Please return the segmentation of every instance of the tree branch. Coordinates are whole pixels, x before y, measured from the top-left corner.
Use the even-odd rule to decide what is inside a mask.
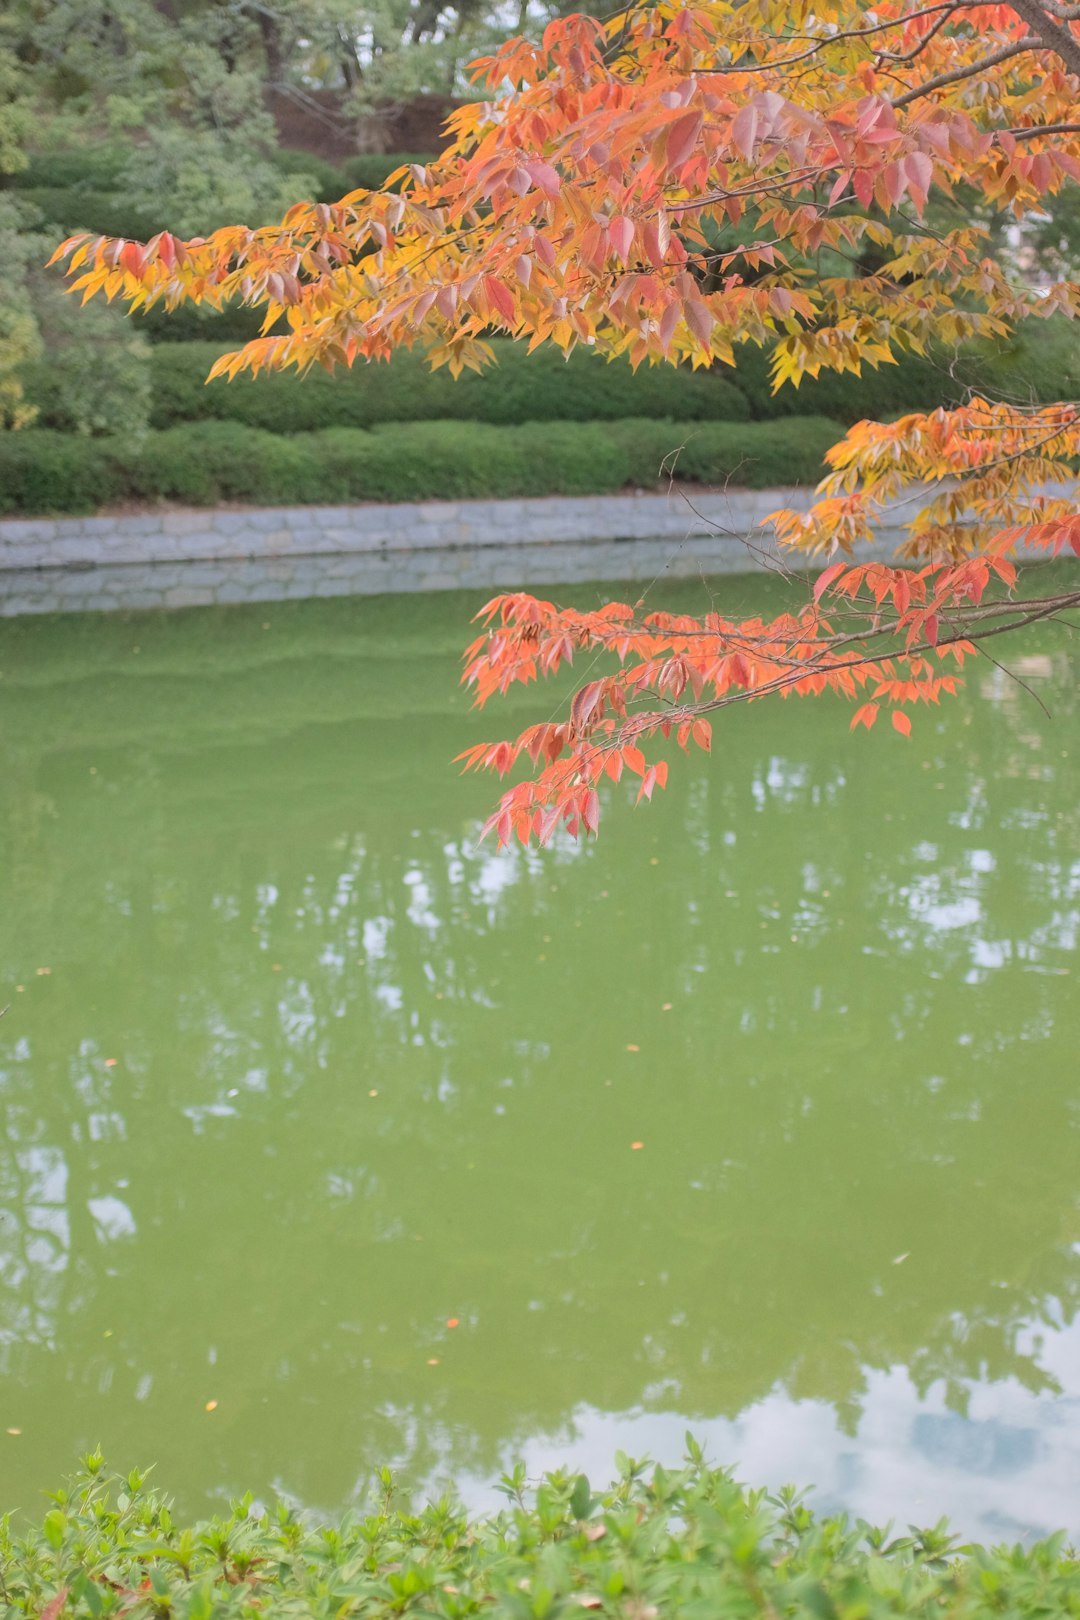
[[[986,70],[1025,52],[1044,48],[1043,40],[1038,36],[1026,36],[1025,38],[966,66],[945,72],[909,90],[892,101],[893,108],[898,109],[940,88],[977,76]]]
[[[1058,56],[1070,73],[1080,77],[1080,43],[1068,27],[1054,19],[1039,0],[1010,0],[1011,9],[1037,33],[1048,48]]]

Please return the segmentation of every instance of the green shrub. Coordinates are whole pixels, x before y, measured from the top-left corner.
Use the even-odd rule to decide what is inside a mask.
[[[216,424],[184,424],[163,433],[153,433],[125,450],[112,452],[125,466],[129,498],[150,501],[161,499],[199,505],[235,500],[257,504],[310,503],[335,498],[326,492],[316,451],[310,435],[293,438],[279,437],[233,422]]]
[[[824,454],[844,433],[840,423],[820,417],[803,417],[776,423],[695,422],[678,424],[667,421],[629,420],[611,423],[607,431],[625,450],[629,460],[631,482],[647,488],[667,479],[705,484],[750,488],[813,483],[822,476]]]
[[[977,351],[976,370],[979,381],[990,396],[1022,405],[1080,399],[1080,338],[1074,323],[1059,315],[1048,319],[1030,319],[1021,323],[1008,341]]]
[[[314,201],[335,202],[357,183],[349,180],[344,170],[330,161],[301,149],[282,147],[268,153],[268,159],[276,168],[287,175],[299,175],[315,182]]]
[[[406,1614],[449,1620],[485,1615],[494,1620],[567,1620],[585,1610],[615,1619],[687,1616],[692,1620],[748,1620],[752,1617],[855,1616],[912,1620],[1037,1620],[1080,1612],[1080,1566],[1060,1538],[993,1551],[961,1546],[945,1524],[896,1536],[842,1516],[817,1518],[794,1490],[747,1490],[725,1470],[705,1467],[690,1439],[692,1462],[676,1471],[619,1457],[619,1481],[597,1492],[583,1474],[552,1473],[528,1493],[522,1466],[502,1482],[509,1506],[498,1514],[471,1517],[448,1495],[414,1513],[396,1505],[392,1479],[384,1469],[364,1513],[320,1527],[285,1506],[259,1511],[247,1495],[225,1517],[187,1527],[138,1472],[109,1480],[97,1455],[67,1487],[55,1493],[40,1525],[17,1537],[6,1520],[0,1528],[0,1558],[7,1615],[92,1620],[122,1614],[132,1620],[178,1615],[190,1620],[224,1620],[230,1616],[363,1616],[367,1620],[395,1620]]]
[[[769,352],[746,346],[737,351],[736,369],[726,373],[744,394],[754,419],[769,420],[787,416],[823,414],[848,424],[864,418],[888,420],[904,413],[960,404],[974,389],[995,398],[1018,403],[1046,403],[1080,397],[1080,338],[1074,324],[1059,316],[1048,319],[1030,318],[1020,324],[1006,342],[966,344],[959,352],[936,349],[926,356],[906,355],[876,369],[866,367],[860,378],[848,373],[822,373],[817,379],[806,377],[797,390],[786,384],[773,395],[768,370]]]
[[[48,512],[86,513],[122,498],[123,480],[99,440],[32,428],[21,431],[0,434],[0,514],[28,514]]]
[[[493,342],[498,364],[480,373],[467,373],[455,381],[446,368],[433,372],[419,351],[402,351],[388,364],[360,364],[330,375],[315,367],[300,379],[293,372],[205,384],[205,376],[222,348],[207,344],[159,343],[154,347],[153,426],[164,427],[178,421],[209,417],[228,418],[279,433],[311,431],[334,426],[370,427],[384,422],[459,419],[504,425],[535,421],[599,421],[631,416],[669,417],[680,420],[743,420],[749,412],[736,387],[719,373],[647,366],[634,373],[627,362],[608,363],[582,347],[565,360],[555,350],[541,349],[529,355],[523,347],[504,339]]]
[[[171,344],[181,347],[191,344],[204,345],[216,355],[225,349],[239,346],[259,336],[262,328],[263,311],[238,305],[216,311],[206,306],[184,304],[170,311],[161,304],[129,317],[137,329],[153,344]],[[285,330],[283,319],[271,331]]]
[[[44,187],[66,188],[87,187],[105,190],[115,185],[129,157],[125,145],[104,142],[98,145],[86,145],[55,152],[32,155],[27,166],[14,177],[13,184],[20,189]]]
[[[372,190],[382,189],[388,176],[405,163],[425,165],[433,160],[433,154],[401,153],[359,154],[344,161],[339,172],[345,183],[338,195],[343,195],[349,190],[361,188]]]
[[[444,498],[520,497],[615,491],[627,482],[630,468],[625,454],[601,424],[548,423],[506,427],[452,422],[390,424],[368,435],[336,429],[317,436],[321,456],[349,457],[351,445],[364,440],[350,491],[356,499],[387,501]]]
[[[932,409],[943,403],[954,403],[964,397],[964,387],[950,373],[945,361],[908,355],[875,370],[865,366],[861,377],[848,373],[824,372],[817,378],[805,377],[797,389],[787,383],[773,394],[769,367],[769,351],[745,345],[738,350],[735,370],[726,372],[746,398],[751,416],[759,421],[807,415],[827,415],[847,425],[868,417],[884,421],[909,411]]]
[[[72,234],[83,230],[99,234],[143,241],[168,226],[168,204],[164,199],[160,211],[141,208],[113,192],[80,185],[19,187],[19,196],[39,208],[45,221],[63,233]]]
[[[145,435],[89,440],[36,428],[0,436],[0,510],[12,513],[83,512],[108,503],[170,501],[199,506],[234,500],[260,505],[600,494],[631,486],[653,488],[666,476],[660,465],[676,451],[674,475],[682,481],[752,487],[815,481],[822,473],[822,453],[842,433],[838,423],[811,418],[783,423],[674,423],[664,420],[580,423],[544,422],[505,426],[451,421],[384,424],[371,431],[347,427],[283,436],[237,422],[188,422]]]

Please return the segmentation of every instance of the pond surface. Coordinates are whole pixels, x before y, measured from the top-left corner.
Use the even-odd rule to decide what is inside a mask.
[[[9,622],[0,635],[0,1046],[0,1506],[30,1507],[97,1441],[114,1467],[152,1462],[184,1512],[203,1512],[246,1488],[334,1511],[360,1500],[374,1468],[391,1462],[417,1490],[453,1477],[470,1503],[489,1504],[504,1466],[573,1463],[604,1479],[616,1448],[677,1461],[687,1427],[752,1482],[817,1484],[817,1502],[903,1522],[952,1514],[964,1531],[995,1540],[1080,1522],[1080,1019],[1075,976],[1080,890],[1076,637],[1055,629],[1000,649],[1053,712],[986,663],[957,702],[917,721],[911,737],[850,735],[843,708],[790,703],[733,712],[715,727],[714,757],[681,766],[653,807],[613,807],[596,846],[498,854],[474,841],[494,786],[455,774],[453,753],[551,712],[543,692],[475,718],[454,683],[475,599],[448,595]],[[770,584],[726,581],[721,603],[760,607]],[[654,604],[702,606],[702,586],[681,585]]]

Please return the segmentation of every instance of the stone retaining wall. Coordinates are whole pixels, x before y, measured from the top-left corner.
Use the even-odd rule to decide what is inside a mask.
[[[233,510],[222,509],[149,512],[130,516],[12,520],[0,520],[0,570],[98,565],[450,550],[632,539],[684,539],[687,535],[711,533],[710,524],[740,537],[751,533],[761,519],[778,506],[810,498],[801,491],[773,491],[699,495],[691,506],[683,496],[654,494]]]
[[[654,494],[237,510],[167,511],[112,517],[0,520],[0,616],[55,611],[188,606],[326,595],[543,585],[749,571],[775,565],[776,553],[769,532],[757,526],[777,506],[805,506],[813,497],[809,490],[775,489],[757,492]]]

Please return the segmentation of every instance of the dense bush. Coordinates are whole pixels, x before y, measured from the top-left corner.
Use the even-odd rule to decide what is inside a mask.
[[[127,161],[127,149],[123,143],[103,142],[96,144],[31,155],[26,166],[12,178],[12,184],[19,188],[54,187],[64,188],[86,186],[104,190],[115,185]]]
[[[74,435],[32,428],[0,435],[0,514],[28,514],[48,512],[87,512],[118,499],[120,483],[105,446],[115,441],[96,441]]]
[[[868,417],[884,421],[909,412],[959,404],[975,389],[993,398],[1022,403],[1045,403],[1080,397],[1080,343],[1074,323],[1058,316],[1048,319],[1027,319],[1004,343],[972,342],[958,351],[932,350],[927,356],[905,355],[876,369],[866,366],[861,376],[831,372],[804,378],[798,390],[786,385],[773,394],[768,371],[768,352],[747,345],[737,351],[737,366],[729,375],[747,400],[751,417],[764,420],[803,414],[827,415],[847,424]]]
[[[944,360],[906,355],[875,370],[867,365],[860,377],[850,373],[822,372],[818,378],[805,377],[797,389],[787,383],[774,393],[769,372],[769,352],[746,345],[738,350],[736,367],[730,375],[746,399],[750,415],[758,421],[811,414],[829,415],[847,425],[867,417],[886,420],[899,414],[955,403],[965,395],[963,385],[953,376]]]
[[[692,482],[762,487],[774,483],[810,482],[820,476],[823,452],[841,433],[838,423],[811,418],[779,424],[681,423],[650,419],[611,423],[530,423],[506,427],[454,421],[388,424],[374,429],[334,428],[315,433],[278,435],[237,422],[191,422],[139,437],[90,439],[34,428],[0,436],[0,513],[87,512],[106,505],[162,500],[202,506],[228,500],[271,505],[480,497],[503,498],[614,491],[625,486],[653,488],[665,478],[673,460],[676,477]]]
[[[114,192],[81,185],[63,187],[49,186],[19,187],[19,196],[40,209],[44,219],[63,233],[70,234],[83,230],[105,235],[145,240],[166,226],[168,215],[167,206],[163,203],[161,212],[140,208]]]
[[[902,1617],[906,1620],[1031,1620],[1080,1614],[1080,1566],[1058,1537],[1026,1547],[962,1550],[945,1525],[897,1536],[842,1517],[817,1518],[790,1488],[772,1494],[742,1487],[724,1470],[707,1468],[690,1441],[692,1461],[684,1469],[668,1470],[618,1457],[621,1475],[614,1485],[595,1493],[586,1476],[555,1472],[527,1493],[522,1467],[502,1482],[509,1506],[495,1516],[471,1517],[449,1496],[413,1513],[395,1504],[392,1480],[385,1470],[364,1515],[322,1526],[302,1520],[284,1505],[266,1512],[245,1496],[221,1519],[185,1527],[139,1473],[108,1480],[96,1454],[70,1486],[55,1493],[41,1524],[18,1537],[5,1520],[0,1531],[0,1557],[6,1614],[60,1620],[162,1620],[222,1620],[231,1616],[361,1616],[381,1620],[413,1613],[442,1620],[567,1620],[586,1611],[628,1620],[750,1620],[753,1616]]]
[[[630,482],[646,488],[668,478],[702,484],[730,484],[734,487],[763,488],[775,485],[815,483],[822,475],[824,454],[843,432],[839,423],[822,417],[802,417],[779,423],[700,422],[677,424],[649,419],[612,422],[606,430],[630,458]]]
[[[646,366],[634,373],[627,362],[608,363],[582,347],[565,360],[555,349],[544,349],[529,355],[524,348],[504,339],[493,342],[499,363],[479,374],[468,372],[455,381],[446,368],[433,372],[420,351],[402,351],[388,364],[361,365],[329,375],[316,367],[299,380],[294,371],[205,384],[206,374],[221,348],[207,344],[156,344],[153,357],[154,427],[209,417],[228,418],[279,433],[311,431],[332,426],[369,427],[383,422],[458,419],[504,424],[548,420],[593,421],[635,416],[667,417],[680,420],[743,420],[748,414],[746,403],[732,383],[719,373]]]
[[[404,164],[414,164],[425,165],[432,160],[432,154],[410,153],[389,153],[385,154],[361,154],[345,160],[339,169],[344,183],[338,195],[344,195],[347,191],[358,188],[373,190],[382,189],[388,176]]]
[[[239,308],[218,315],[186,307],[174,312],[155,311],[135,321],[155,342],[153,366],[154,426],[209,417],[238,420],[275,432],[305,432],[333,426],[369,427],[381,422],[456,418],[503,424],[537,420],[613,420],[629,417],[666,417],[675,420],[770,420],[810,415],[827,416],[847,425],[869,415],[884,420],[905,412],[959,403],[973,387],[1005,399],[1046,401],[1080,395],[1080,343],[1063,321],[1027,322],[1006,346],[969,346],[958,356],[907,357],[859,376],[831,373],[771,392],[767,353],[747,347],[739,351],[737,367],[702,371],[646,365],[634,373],[625,361],[609,363],[582,347],[565,360],[553,349],[527,350],[502,337],[492,340],[498,363],[481,374],[467,373],[455,382],[445,368],[432,372],[420,351],[400,351],[389,364],[363,365],[329,375],[317,368],[299,380],[293,372],[205,385],[206,374],[219,352],[258,334],[258,314]]]

